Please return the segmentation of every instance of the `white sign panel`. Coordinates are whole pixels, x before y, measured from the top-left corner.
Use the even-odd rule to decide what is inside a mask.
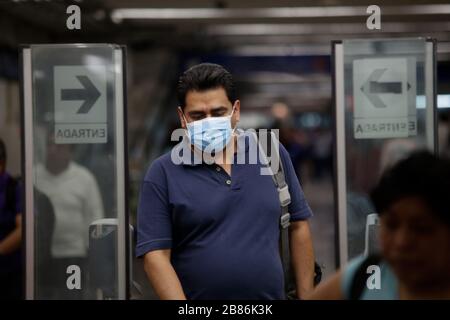
[[[93,66],[55,66],[54,68],[55,134],[55,143],[63,144],[86,143],[107,143],[107,105],[106,88],[107,84],[106,67],[101,65],[95,65]]]
[[[416,62],[414,58],[377,58],[375,59],[362,59],[353,61],[353,83],[354,105],[354,138],[359,139],[390,138],[407,137],[417,134],[416,103]]]

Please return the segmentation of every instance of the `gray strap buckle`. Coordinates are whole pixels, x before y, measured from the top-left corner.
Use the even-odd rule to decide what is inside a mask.
[[[290,223],[290,213],[287,213],[283,214],[280,218],[280,224],[283,229],[287,229],[285,228],[289,227]]]
[[[282,207],[288,206],[291,203],[291,199],[290,194],[288,189],[288,185],[286,184],[284,187],[278,188],[279,198],[280,203]]]

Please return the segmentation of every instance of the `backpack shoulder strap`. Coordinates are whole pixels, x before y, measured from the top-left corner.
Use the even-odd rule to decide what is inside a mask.
[[[380,255],[371,255],[366,257],[356,271],[352,280],[350,288],[350,293],[349,300],[359,300],[366,286],[367,281],[369,274],[368,276],[367,270],[370,265],[376,265],[380,263],[381,259]]]
[[[291,202],[291,198],[285,176],[282,162],[279,151],[279,142],[274,133],[270,131],[270,140],[265,144],[260,142],[260,141],[254,132],[254,136],[258,144],[259,153],[261,158],[270,170],[272,170],[268,156],[268,148],[271,147],[270,159],[275,160],[278,164],[276,173],[272,171],[271,176],[277,189],[278,193],[281,210],[280,219],[280,232],[281,244],[280,253],[283,266],[285,283],[285,290],[288,291],[288,286],[290,278],[290,259],[289,236],[288,228],[290,224],[290,215],[288,206]]]
[[[270,139],[267,144],[261,143],[255,133],[255,138],[258,143],[259,149],[259,153],[264,162],[271,171],[271,162],[268,157],[268,150],[270,147],[270,159],[276,160],[274,161],[279,164],[276,172],[272,172],[271,176],[273,180],[279,194],[280,205],[287,208],[291,201],[290,195],[286,181],[283,165],[282,161],[280,157],[279,146],[279,141],[273,132],[270,132]],[[272,146],[275,146],[275,150],[272,149]]]

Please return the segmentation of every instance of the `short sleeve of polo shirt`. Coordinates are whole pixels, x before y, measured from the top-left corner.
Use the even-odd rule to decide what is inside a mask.
[[[172,235],[171,212],[168,195],[166,177],[159,160],[155,160],[148,171],[141,186],[139,198],[137,225],[137,235],[136,256],[140,257],[151,251],[163,249],[170,249],[172,245]]]
[[[301,187],[291,160],[288,152],[283,145],[280,144],[280,155],[283,166],[286,182],[288,186],[291,198],[291,202],[289,206],[289,212],[291,215],[291,222],[306,220],[313,216],[312,210],[310,208],[305,198],[305,196]]]

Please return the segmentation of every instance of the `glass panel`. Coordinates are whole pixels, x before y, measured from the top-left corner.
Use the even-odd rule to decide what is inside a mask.
[[[118,228],[119,214],[125,214],[118,208],[117,193],[117,159],[116,110],[123,107],[122,101],[116,101],[115,86],[122,61],[115,61],[114,46],[108,45],[31,45],[33,104],[33,171],[35,223],[34,227],[35,271],[35,299],[118,299]]]
[[[374,226],[368,223],[368,215],[376,212],[369,198],[370,192],[377,182],[382,172],[414,150],[420,148],[431,148],[429,141],[434,139],[433,121],[430,117],[429,109],[435,107],[429,104],[430,89],[426,87],[425,78],[430,65],[426,63],[427,59],[433,59],[427,53],[427,42],[423,39],[390,39],[388,40],[353,40],[343,41],[344,63],[345,146],[346,163],[347,241],[349,259],[365,252],[365,250],[372,249],[372,244],[366,243],[365,238]]]

